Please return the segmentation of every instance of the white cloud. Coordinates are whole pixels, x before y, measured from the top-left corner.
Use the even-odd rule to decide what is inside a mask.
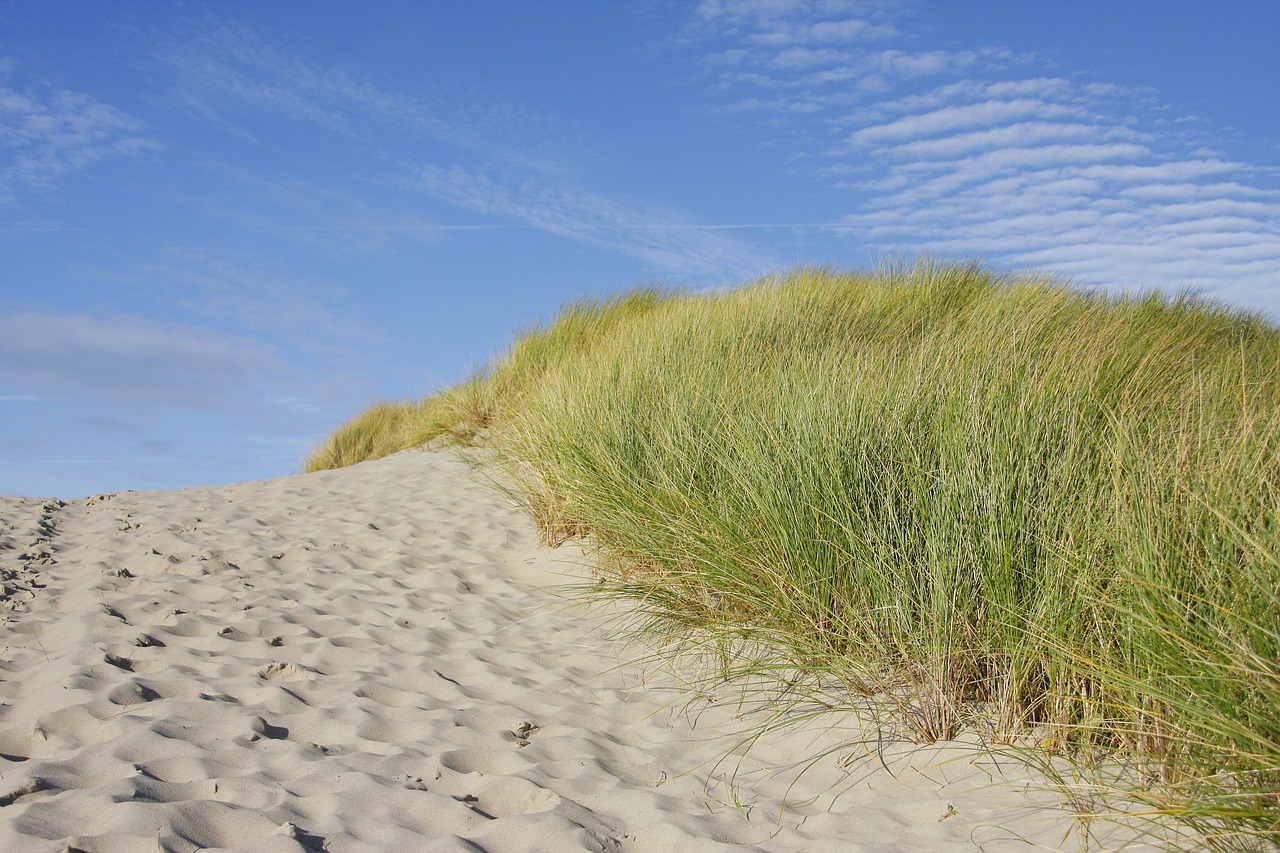
[[[1125,129],[1106,129],[1096,125],[1065,122],[1034,121],[1015,124],[935,138],[904,142],[883,153],[896,159],[953,159],[974,151],[1043,145],[1070,140],[1103,139],[1116,136],[1133,137],[1133,132]]]
[[[36,85],[15,89],[10,86],[12,63],[0,67],[0,156],[0,203],[13,200],[20,190],[35,188],[48,189],[69,174],[114,156],[130,156],[158,146],[144,136],[142,123],[121,111],[86,94]]]
[[[739,36],[752,43],[773,45],[778,44],[850,42],[896,36],[899,29],[882,14],[887,3],[841,0],[715,0],[704,0],[696,10],[696,18],[705,27]]]
[[[1103,179],[1121,184],[1140,185],[1166,183],[1172,181],[1244,172],[1246,168],[1243,164],[1207,159],[1186,160],[1170,160],[1165,162],[1116,165],[1097,165],[1081,171],[1081,176]]]
[[[872,145],[900,142],[948,132],[984,127],[1012,120],[1035,118],[1040,120],[1083,117],[1087,113],[1079,106],[1046,102],[1040,98],[995,99],[966,104],[945,106],[926,112],[909,115],[886,124],[872,125],[861,129],[850,136],[850,141],[860,145]]]
[[[1044,75],[1041,60],[998,47],[964,51],[942,50],[886,30],[864,40],[824,43],[806,32],[838,15],[819,3],[707,3],[699,19],[720,52],[735,51],[733,67],[712,67],[730,105],[748,105],[766,120],[787,125],[797,145],[810,140],[809,150],[793,151],[847,198],[852,211],[841,220],[853,238],[872,248],[980,255],[996,262],[1047,268],[1074,277],[1080,283],[1122,288],[1154,285],[1189,286],[1280,314],[1280,194],[1256,184],[1261,169],[1208,151],[1210,139],[1196,139],[1196,124],[1148,91],[1136,91],[1081,75]],[[902,21],[888,6],[857,12],[845,5],[838,14],[893,27]]]
[[[870,57],[871,64],[880,74],[904,77],[914,77],[941,73],[948,70],[971,67],[979,62],[981,57],[978,53],[969,51],[960,52],[938,51],[911,53],[899,50],[886,50]]]
[[[1151,199],[1182,200],[1195,198],[1248,197],[1280,199],[1280,193],[1269,192],[1235,182],[1226,182],[1211,184],[1198,184],[1187,182],[1173,183],[1145,184],[1127,187],[1119,191],[1121,195],[1138,198]]]
[[[1150,206],[1153,213],[1162,218],[1196,219],[1202,221],[1208,221],[1226,214],[1234,215],[1239,218],[1249,217],[1248,221],[1263,220],[1276,214],[1276,205],[1255,201],[1244,201],[1223,197],[1214,197],[1201,200]]]
[[[787,70],[802,69],[822,65],[845,62],[851,58],[850,54],[844,51],[831,48],[792,47],[781,51],[771,58],[768,64],[775,68]]]

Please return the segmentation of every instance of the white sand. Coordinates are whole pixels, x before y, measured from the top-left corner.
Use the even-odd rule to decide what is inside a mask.
[[[665,675],[644,682],[609,656],[627,652],[601,633],[602,615],[566,608],[547,591],[563,581],[572,549],[538,550],[530,522],[447,454],[410,452],[352,468],[229,487],[118,495],[77,501],[0,500],[0,561],[7,595],[0,634],[0,848],[5,851],[446,851],[705,851],[750,848],[785,851],[1027,850],[1022,834],[1049,850],[1061,846],[1072,820],[1047,797],[1014,782],[992,782],[992,762],[975,762],[961,748],[889,749],[890,774],[866,754],[842,770],[829,755],[796,781],[795,763],[852,734],[827,717],[820,729],[768,735],[744,761],[716,762],[753,723],[731,706],[686,706]]]

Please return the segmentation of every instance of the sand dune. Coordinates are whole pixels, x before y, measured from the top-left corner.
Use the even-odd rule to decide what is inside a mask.
[[[763,738],[746,758],[717,762],[755,722],[734,705],[687,704],[674,677],[618,665],[629,649],[609,642],[601,628],[610,613],[568,608],[550,591],[583,566],[572,549],[539,550],[529,521],[448,454],[412,451],[352,468],[221,488],[109,495],[74,501],[0,500],[0,561],[4,582],[0,668],[0,850],[9,851],[476,851],[707,851],[748,848],[783,851],[1028,849],[1018,835],[1057,850],[1071,819],[1047,796],[1016,782],[1020,771],[973,759],[961,746],[887,750],[888,771],[869,754],[838,767],[837,754],[819,760],[797,781],[798,762],[852,735],[840,718]]]

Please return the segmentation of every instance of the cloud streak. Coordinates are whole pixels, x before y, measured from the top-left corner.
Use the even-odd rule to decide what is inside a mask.
[[[713,233],[721,229],[704,227],[680,211],[651,202],[634,199],[620,199],[563,183],[501,178],[457,167],[446,168],[433,165],[421,169],[418,186],[424,191],[476,213],[510,219],[553,234],[635,257],[664,272],[705,277],[720,281],[757,273],[771,266],[769,259],[733,240]]]
[[[591,187],[561,155],[538,156],[538,149],[565,150],[565,138],[537,141],[547,123],[512,105],[475,99],[463,104],[429,93],[410,96],[380,88],[292,53],[242,25],[211,24],[195,41],[195,48],[167,48],[162,57],[183,82],[174,93],[195,113],[244,138],[254,138],[248,112],[288,116],[357,142],[364,162],[385,171],[368,179],[410,189],[463,210],[501,221],[460,225],[434,222],[405,213],[379,224],[356,204],[346,204],[347,214],[316,216],[295,226],[259,223],[305,239],[310,232],[331,229],[351,241],[378,239],[392,233],[439,237],[451,231],[517,224],[643,261],[662,274],[715,278],[753,274],[774,265],[770,259],[731,238],[690,227],[676,232],[650,225],[697,225],[686,213],[646,199],[607,194]],[[333,193],[279,184],[271,191],[291,204],[334,210]],[[839,41],[852,33],[820,31],[808,37]]]
[[[251,232],[289,238],[325,254],[380,254],[394,248],[398,240],[432,244],[452,232],[487,230],[503,227],[498,225],[440,223],[405,205],[391,207],[371,201],[365,197],[320,186],[308,181],[264,179],[240,170],[220,170],[220,176],[243,191],[231,199],[206,202],[206,211],[217,218],[234,222]]]
[[[258,388],[278,376],[283,366],[273,350],[255,341],[194,327],[174,326],[127,315],[102,316],[22,310],[0,316],[0,383],[48,399],[71,395],[149,408],[156,405],[210,411],[252,407],[260,395]]]

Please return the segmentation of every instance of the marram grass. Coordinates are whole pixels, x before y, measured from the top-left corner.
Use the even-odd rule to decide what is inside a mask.
[[[1181,820],[1198,845],[1240,850],[1280,848],[1280,331],[1255,316],[1189,298],[1087,295],[1041,278],[997,275],[974,264],[922,263],[867,275],[807,268],[720,294],[665,294],[650,290],[569,306],[555,323],[520,334],[506,355],[464,384],[419,402],[375,407],[337,432],[309,461],[309,468],[339,466],[443,437],[493,448],[496,465],[550,540],[588,536],[602,556],[601,593],[635,598],[651,629],[761,653],[725,667],[790,679],[798,668],[890,707],[914,737],[931,741],[974,726],[996,743],[1025,744],[1087,762],[1120,757],[1130,771],[1108,783],[1153,813]]]
[[[655,289],[639,289],[615,298],[600,301],[584,300],[566,306],[552,325],[518,333],[509,351],[467,381],[418,401],[374,404],[332,434],[303,463],[306,472],[347,466],[437,441],[471,444],[495,425],[502,423],[547,376],[569,363],[587,357],[600,342],[607,341],[616,326],[638,320],[668,297]]]

